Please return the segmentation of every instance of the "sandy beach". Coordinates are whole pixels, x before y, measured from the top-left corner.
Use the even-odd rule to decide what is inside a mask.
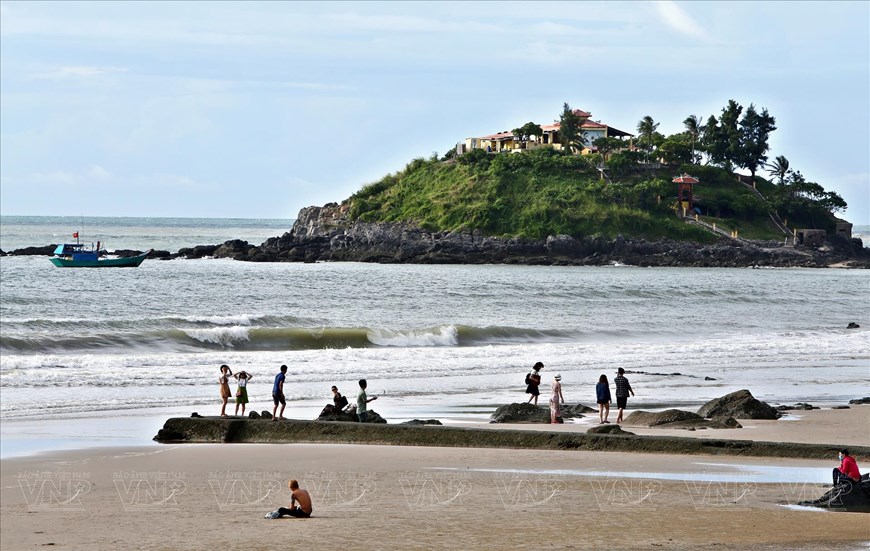
[[[378,549],[592,549],[690,549],[715,545],[717,549],[865,549],[870,539],[870,516],[858,513],[835,513],[791,506],[801,500],[820,496],[837,458],[830,461],[602,452],[443,448],[332,444],[187,444],[56,452],[2,461],[2,549],[32,549],[50,545],[60,549],[273,549],[283,547]],[[816,411],[780,426],[796,441],[814,441],[826,432],[830,443],[868,444],[867,419],[870,407]],[[263,515],[289,501],[286,481],[297,478],[314,497],[315,511],[311,519],[264,520]],[[746,440],[760,434],[769,439],[773,427],[734,431]],[[870,458],[857,457],[865,470]]]

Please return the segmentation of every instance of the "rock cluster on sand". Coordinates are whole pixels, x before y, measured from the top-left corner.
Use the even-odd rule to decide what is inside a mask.
[[[782,414],[771,406],[754,398],[749,390],[743,389],[712,400],[703,405],[698,411],[698,415],[708,418],[731,417],[738,419],[778,419]]]
[[[625,425],[667,428],[743,428],[733,417],[724,416],[709,420],[695,413],[674,409],[669,409],[661,412],[648,412],[640,410],[633,412],[625,418]]]
[[[546,407],[527,403],[513,403],[498,407],[495,412],[491,415],[490,423],[551,423],[549,406]],[[582,418],[584,413],[595,411],[581,404],[575,405],[562,405],[561,412],[563,418]]]
[[[634,435],[634,433],[623,430],[620,425],[610,424],[604,425],[598,425],[590,428],[585,432],[588,434],[601,434],[624,435]]]
[[[854,399],[849,401],[849,404],[857,405],[862,404],[870,404],[870,397],[862,397],[864,398]]]
[[[356,414],[343,411],[335,412],[333,407],[329,404],[321,413],[316,420],[321,421],[357,422],[360,422]],[[372,409],[368,410],[366,423],[374,423],[385,424],[388,422]]]

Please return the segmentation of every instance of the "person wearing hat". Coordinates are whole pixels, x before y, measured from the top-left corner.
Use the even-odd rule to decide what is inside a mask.
[[[241,405],[241,415],[244,417],[246,406],[249,402],[247,390],[247,384],[252,377],[252,375],[243,370],[233,375],[237,380],[238,384],[236,394],[235,416],[238,416],[239,412],[239,408]]]
[[[618,409],[617,424],[621,423],[623,419],[623,411],[627,404],[629,393],[633,398],[634,392],[628,380],[624,375],[625,371],[622,367],[620,367],[614,380],[616,389],[615,393]]]
[[[564,398],[562,394],[561,382],[561,375],[556,373],[552,386],[552,395],[549,402],[551,417],[551,424],[562,423],[560,404],[564,404]]]

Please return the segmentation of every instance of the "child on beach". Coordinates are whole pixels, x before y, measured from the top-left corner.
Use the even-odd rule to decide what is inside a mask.
[[[532,403],[537,404],[539,393],[539,386],[541,382],[541,376],[539,372],[545,365],[541,362],[537,362],[533,367],[533,371],[526,375],[526,382],[527,386],[526,393],[531,395],[528,403]]]
[[[367,404],[372,401],[377,399],[377,395],[371,398],[367,398],[366,390],[367,386],[367,381],[364,379],[359,380],[360,391],[357,398],[357,407],[356,412],[360,423],[365,423],[367,420]]]
[[[253,377],[244,370],[234,375],[238,382],[236,394],[236,398],[235,415],[238,416],[239,412],[239,407],[241,404],[241,413],[243,417],[245,413],[246,405],[249,401],[246,387],[247,382]]]
[[[282,507],[275,511],[266,514],[264,518],[271,519],[275,519],[280,518],[286,515],[298,518],[307,518],[311,516],[313,509],[311,497],[308,491],[299,488],[298,482],[295,479],[288,482],[288,486],[291,491],[291,500],[288,508]]]
[[[220,395],[222,402],[222,406],[220,416],[225,417],[227,416],[225,412],[229,397],[231,396],[231,391],[229,385],[229,380],[228,378],[232,373],[228,365],[223,364],[220,368],[221,374],[219,378],[220,391]]]
[[[599,415],[601,424],[609,424],[608,420],[611,397],[608,380],[605,374],[602,373],[596,386],[597,403],[599,404]]]

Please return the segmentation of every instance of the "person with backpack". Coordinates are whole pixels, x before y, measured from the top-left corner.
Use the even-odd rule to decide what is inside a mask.
[[[539,393],[539,386],[542,380],[539,372],[545,365],[541,362],[537,362],[533,367],[533,372],[530,372],[526,375],[525,382],[527,386],[526,393],[531,395],[528,403],[532,403],[537,404]]]

